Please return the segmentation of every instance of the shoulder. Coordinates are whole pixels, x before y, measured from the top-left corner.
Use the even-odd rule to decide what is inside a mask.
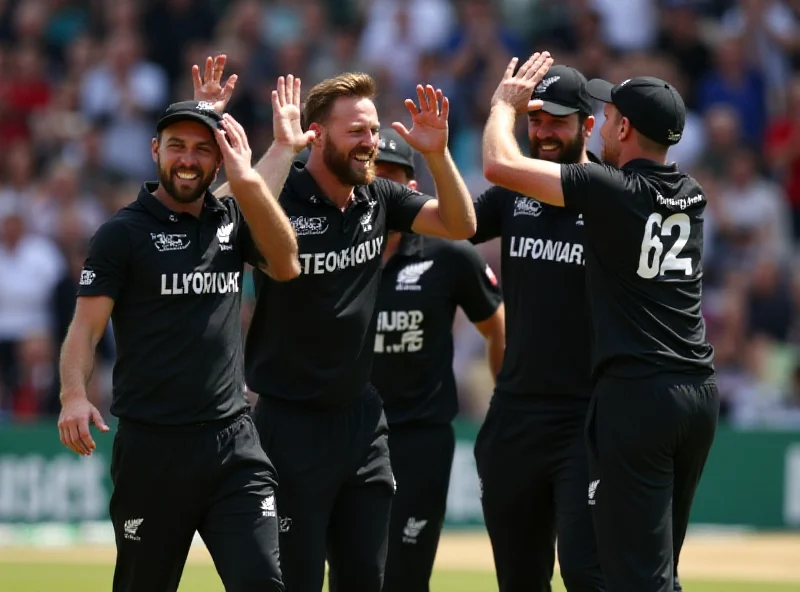
[[[470,264],[483,261],[483,258],[477,248],[470,242],[466,240],[450,240],[442,238],[427,236],[423,238],[425,251],[431,258]]]
[[[412,195],[425,195],[420,192],[415,190],[408,186],[394,181],[379,177],[376,177],[370,184],[366,185],[360,186],[364,193],[373,198],[384,201],[390,199]]]

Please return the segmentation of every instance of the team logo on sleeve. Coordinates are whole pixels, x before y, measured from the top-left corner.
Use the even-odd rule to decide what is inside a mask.
[[[396,287],[396,291],[420,291],[421,287],[418,283],[421,276],[432,267],[434,261],[424,261],[422,262],[409,264],[398,273]]]
[[[318,235],[324,234],[329,229],[329,223],[327,217],[323,216],[310,217],[304,216],[291,216],[289,219],[294,229],[297,236]]]
[[[81,272],[79,283],[80,286],[90,286],[96,278],[96,273],[89,269],[83,268]]]
[[[151,233],[151,237],[156,248],[160,252],[184,250],[190,245],[191,241],[188,239],[186,234],[179,234],[165,233]]]
[[[540,202],[531,198],[524,196],[516,196],[514,204],[514,217],[522,215],[538,217],[541,213],[543,208]]]
[[[220,249],[223,251],[232,250],[234,246],[230,244],[230,239],[234,226],[233,222],[231,222],[218,228],[217,233],[217,237],[220,244]]]

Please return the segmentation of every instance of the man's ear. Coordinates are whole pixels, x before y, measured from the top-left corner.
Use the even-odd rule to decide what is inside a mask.
[[[418,183],[417,181],[413,179],[407,182],[408,187],[415,191],[419,190],[418,189]]]
[[[594,116],[590,114],[586,119],[584,123],[583,130],[583,134],[584,138],[589,138],[596,124],[596,120]]]
[[[315,132],[315,139],[310,143],[317,146],[322,146],[322,138],[324,131],[324,127],[317,123],[313,123],[309,125],[309,130]]]
[[[632,128],[630,122],[625,116],[621,118],[620,128],[618,133],[618,137],[621,142],[626,139],[630,136]]]
[[[157,137],[153,137],[155,138],[152,138],[151,147],[151,155],[154,162],[157,162],[158,158],[158,154],[159,142]]]

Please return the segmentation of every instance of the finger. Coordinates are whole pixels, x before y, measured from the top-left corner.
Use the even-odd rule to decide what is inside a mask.
[[[293,104],[299,108],[300,104],[301,90],[301,80],[298,76],[294,82]]]
[[[279,76],[277,84],[278,103],[279,107],[286,104],[286,96],[285,79],[283,76]]]
[[[203,82],[207,82],[212,79],[213,73],[214,60],[210,55],[206,59],[205,70],[203,80]]]
[[[422,85],[417,85],[416,89],[419,102],[419,107],[420,111],[424,111],[428,110],[429,106],[427,104],[427,100],[425,95],[425,91]]]
[[[95,407],[92,410],[92,420],[99,430],[106,432],[110,431],[110,429],[103,419],[103,418],[99,411]]]
[[[442,101],[442,105],[440,115],[440,119],[447,121],[449,116],[449,99],[445,96],[443,96]]]
[[[316,132],[312,130],[307,130],[309,131],[305,132],[304,139],[305,137],[305,143],[308,144],[312,142],[316,139]]]
[[[81,439],[78,426],[77,426],[76,422],[71,422],[68,427],[69,433],[69,440],[73,449],[80,454],[86,455],[90,452],[86,449]]]
[[[541,100],[535,99],[537,100],[530,100],[528,103],[528,112],[537,111],[543,108],[543,101]]]
[[[227,80],[223,89],[223,95],[226,99],[230,97],[234,91],[235,85],[238,79],[238,75],[232,74]]]
[[[249,141],[246,133],[242,125],[238,122],[230,115],[226,114],[224,117],[229,124],[232,128],[234,132],[237,136],[240,143],[246,150],[250,149],[249,145]]]
[[[400,122],[392,122],[392,127],[403,139],[407,141],[410,135],[409,130]]]
[[[280,110],[281,106],[279,96],[279,90],[273,90],[271,94],[272,106],[273,112],[273,116]]]
[[[288,74],[286,78],[286,104],[293,104],[294,86],[294,77],[292,74]]]
[[[507,79],[513,76],[514,71],[518,62],[518,57],[513,57],[510,61],[504,74],[503,79]]]
[[[64,429],[60,422],[59,421],[58,428],[59,434],[59,438],[62,444],[66,446],[68,446]]]
[[[435,90],[431,85],[427,85],[425,89],[426,93],[426,99],[429,106],[431,110],[435,115],[439,116],[439,107]]]
[[[87,450],[92,451],[96,448],[96,446],[89,429],[88,417],[87,419],[79,421],[78,427],[78,431],[80,439],[82,444]]]
[[[216,141],[219,146],[223,156],[223,160],[227,160],[231,155],[233,151],[231,146],[228,141],[226,132],[222,130],[218,129],[214,129],[214,133]]]
[[[214,60],[214,68],[213,72],[214,74],[213,81],[220,85],[226,61],[226,54],[221,54],[216,56]]]
[[[420,111],[417,106],[412,99],[406,99],[404,102],[405,105],[413,117],[414,117],[420,114]]]
[[[223,119],[221,123],[222,125],[231,148],[236,149],[240,147],[241,145],[240,139],[239,139],[237,134],[230,124],[226,119]]]
[[[534,62],[538,58],[540,54],[536,52],[525,61],[519,68],[514,77],[520,78],[524,78],[527,73],[531,68]]]
[[[543,52],[532,62],[531,66],[525,75],[525,78],[530,79],[539,73],[542,67],[546,64],[548,59],[550,59],[550,55],[549,52]]]
[[[198,65],[192,65],[192,75],[193,87],[195,92],[199,90],[202,86],[202,80],[200,77],[200,70]]]

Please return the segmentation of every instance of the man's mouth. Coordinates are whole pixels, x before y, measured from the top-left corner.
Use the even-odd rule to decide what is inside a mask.
[[[179,179],[184,180],[195,180],[200,176],[196,172],[188,171],[177,171],[175,174]]]

